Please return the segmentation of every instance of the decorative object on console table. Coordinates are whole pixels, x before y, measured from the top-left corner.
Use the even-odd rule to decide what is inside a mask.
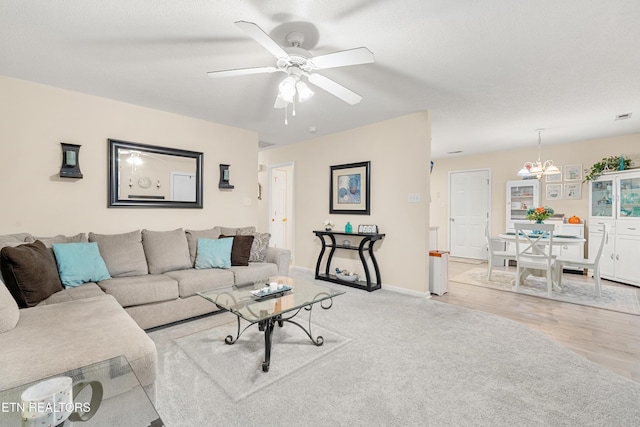
[[[378,264],[374,254],[373,247],[375,242],[384,238],[385,234],[364,234],[362,233],[352,234],[344,232],[322,231],[312,231],[321,240],[322,246],[316,265],[315,275],[315,279],[322,280],[357,288],[364,289],[370,292],[381,288],[382,283]],[[330,273],[332,260],[335,253],[336,249],[354,250],[358,252],[359,258],[363,267],[365,275],[365,281],[359,280],[344,280],[339,276]],[[336,236],[348,236],[360,237],[361,241],[356,245],[350,242],[348,246],[344,244],[344,240],[341,245],[336,242]],[[372,283],[372,278],[369,268],[369,264],[365,258],[365,252],[368,253],[376,275],[376,283]],[[331,248],[324,269],[324,273],[320,274],[320,270],[324,255],[327,248]]]
[[[350,222],[347,222],[345,226],[345,233],[349,234],[352,233],[352,226]]]
[[[330,166],[330,213],[351,214],[357,214],[370,215],[370,161],[364,162]]]
[[[232,189],[235,187],[234,186],[230,184],[230,174],[229,169],[230,165],[226,164],[221,164],[219,165],[220,169],[220,175],[219,188],[222,189]]]
[[[325,231],[331,231],[334,225],[334,222],[328,219],[324,221]]]
[[[80,170],[79,163],[79,150],[82,145],[69,144],[61,142],[62,156],[62,165],[60,171],[59,176],[65,178],[83,178],[83,175]]]
[[[378,227],[377,225],[369,224],[370,225],[364,224],[360,224],[358,227],[358,233],[365,234],[377,234],[378,232]]]

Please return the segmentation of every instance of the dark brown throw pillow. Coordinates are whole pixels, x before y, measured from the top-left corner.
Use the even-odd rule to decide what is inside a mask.
[[[254,237],[252,236],[227,236],[221,235],[220,238],[227,237],[233,237],[233,240],[231,256],[231,266],[249,266],[249,260]]]
[[[63,289],[59,276],[54,256],[42,241],[37,240],[33,243],[25,244],[14,247],[4,247],[0,252],[0,267],[7,286],[20,308],[33,307],[53,294]]]

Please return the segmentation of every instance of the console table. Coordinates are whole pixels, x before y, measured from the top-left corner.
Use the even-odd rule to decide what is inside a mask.
[[[383,238],[386,234],[355,233],[351,233],[332,231],[312,231],[322,241],[322,248],[318,257],[315,272],[315,279],[322,280],[357,288],[364,289],[370,292],[381,288],[382,283],[379,268],[373,250],[374,243]],[[336,249],[354,250],[357,251],[365,272],[366,281],[348,281],[340,279],[334,274],[330,274],[330,267],[332,259]],[[362,239],[358,245],[346,245],[336,242],[336,236],[358,237]],[[372,284],[370,270],[365,258],[365,252],[368,252],[376,274],[376,283]],[[325,252],[328,247],[330,249],[324,273],[320,274],[320,268]]]

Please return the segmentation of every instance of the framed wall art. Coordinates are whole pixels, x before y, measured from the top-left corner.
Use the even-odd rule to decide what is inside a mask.
[[[565,181],[582,181],[582,164],[576,164],[574,165],[565,165]]]
[[[561,182],[562,180],[562,172],[560,172],[553,174],[545,175],[545,182],[549,183],[552,182]]]
[[[562,184],[547,184],[546,187],[546,200],[555,200],[562,199],[563,195],[562,194]]]
[[[370,161],[354,163],[340,165],[330,166],[330,213],[335,214],[355,214],[370,215]]]
[[[564,186],[564,195],[565,199],[581,199],[581,183],[565,183]]]

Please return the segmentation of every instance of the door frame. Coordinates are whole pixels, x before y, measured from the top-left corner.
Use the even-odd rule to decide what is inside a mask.
[[[447,223],[447,241],[450,252],[452,247],[451,234],[451,184],[452,174],[465,173],[469,173],[485,171],[488,173],[488,185],[487,204],[488,208],[487,213],[487,218],[489,230],[491,234],[492,212],[492,186],[493,182],[492,177],[492,172],[491,168],[477,168],[473,169],[467,169],[451,171],[448,172],[448,190]],[[483,260],[488,260],[488,252],[486,257]],[[477,258],[469,258],[473,260]]]
[[[291,204],[287,203],[287,228],[290,235],[291,248],[289,248],[291,252],[291,264],[295,265],[294,261],[295,247],[295,166],[295,162],[293,161],[267,165],[268,171],[267,175],[268,183],[268,199],[267,224],[270,224],[271,220],[271,213],[273,209],[273,191],[271,183],[273,182],[273,170],[285,167],[291,167],[291,172],[288,176],[288,181],[287,185],[291,190],[289,199]]]

